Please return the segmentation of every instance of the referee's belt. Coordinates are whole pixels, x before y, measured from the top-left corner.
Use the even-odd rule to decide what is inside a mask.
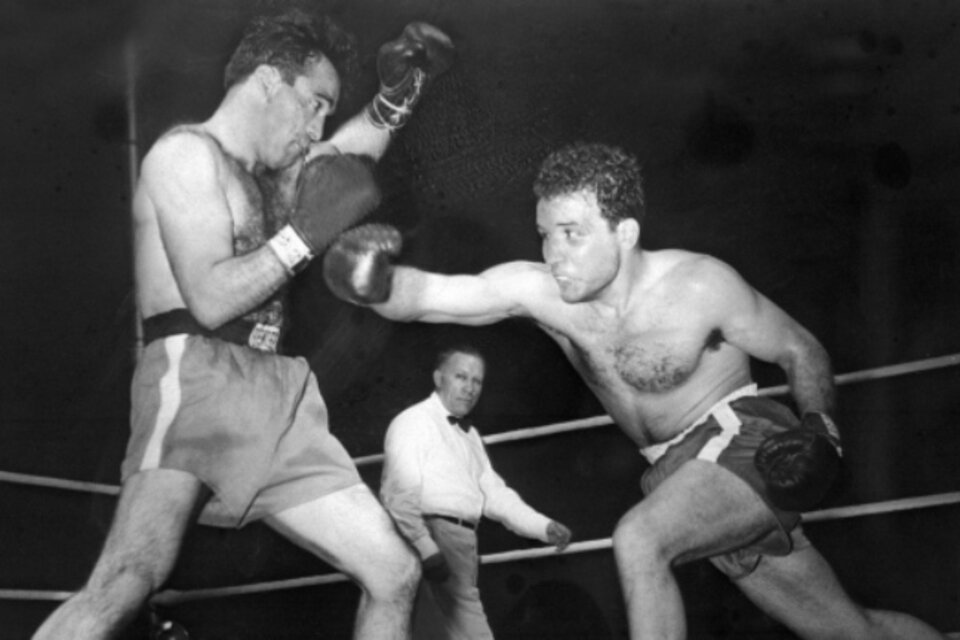
[[[441,514],[423,514],[425,519],[439,519],[473,530],[477,530],[478,522],[472,520]]]
[[[235,344],[271,353],[277,353],[280,337],[280,327],[251,321],[240,318],[227,323],[214,330],[208,329],[200,324],[187,309],[180,308],[157,314],[145,319],[142,324],[144,346],[159,338],[180,334],[197,335],[219,339]]]

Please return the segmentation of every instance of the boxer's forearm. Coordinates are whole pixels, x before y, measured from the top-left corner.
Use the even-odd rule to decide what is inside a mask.
[[[323,152],[325,145],[332,145],[341,153],[351,153],[370,156],[379,161],[385,152],[392,137],[388,130],[377,128],[361,113],[354,116],[340,127],[327,141],[316,145],[317,153]],[[311,148],[311,156],[316,154]]]
[[[425,310],[422,297],[428,286],[428,282],[432,274],[412,267],[402,266],[396,266],[392,274],[392,281],[389,298],[385,303],[370,305],[377,313],[391,320],[400,321],[411,321],[422,320]]]
[[[230,258],[212,265],[206,275],[194,286],[180,287],[187,307],[198,321],[207,328],[214,329],[254,309],[267,300],[290,278],[287,271],[272,250],[265,246],[244,256]]]
[[[835,410],[835,387],[830,359],[825,349],[815,340],[811,339],[804,342],[784,364],[790,389],[800,413],[815,411],[830,414]]]

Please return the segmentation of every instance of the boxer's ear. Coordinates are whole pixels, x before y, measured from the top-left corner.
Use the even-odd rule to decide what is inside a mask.
[[[271,100],[278,91],[283,81],[280,71],[276,67],[266,64],[260,64],[254,72],[254,76],[267,99]]]
[[[621,243],[630,248],[634,247],[639,242],[640,228],[638,221],[633,218],[626,218],[620,220],[617,225],[617,230],[618,239]]]

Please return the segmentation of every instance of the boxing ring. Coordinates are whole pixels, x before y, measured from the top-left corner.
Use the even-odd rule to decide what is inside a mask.
[[[166,589],[155,595],[150,604],[168,606],[192,601],[246,595],[348,582],[348,577],[340,573],[323,574],[222,587],[185,590]],[[830,508],[804,513],[803,523],[834,521],[960,504],[960,490],[942,493]],[[950,368],[960,365],[960,354],[953,354],[841,374],[835,377],[837,385],[846,385],[891,378]],[[553,547],[518,549],[482,555],[480,561],[485,565],[508,563],[609,550],[613,547],[611,537],[572,542],[563,552],[556,552]],[[597,416],[583,419],[525,428],[487,436],[482,439],[489,445],[551,437],[555,435],[610,426],[614,422],[607,416]],[[119,486],[4,471],[0,471],[0,482],[26,485],[54,490],[62,490],[116,496],[120,491]],[[69,591],[37,590],[0,588],[0,600],[63,601],[73,594]],[[354,458],[355,463],[361,467],[383,462],[382,453]],[[760,396],[776,396],[789,392],[786,385],[760,388]],[[960,637],[960,633],[953,633],[950,637]]]

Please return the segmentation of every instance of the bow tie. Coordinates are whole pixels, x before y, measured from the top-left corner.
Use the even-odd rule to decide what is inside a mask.
[[[472,425],[470,418],[466,416],[460,417],[450,415],[446,417],[448,421],[451,425],[457,425],[461,427],[465,432],[469,430]]]

